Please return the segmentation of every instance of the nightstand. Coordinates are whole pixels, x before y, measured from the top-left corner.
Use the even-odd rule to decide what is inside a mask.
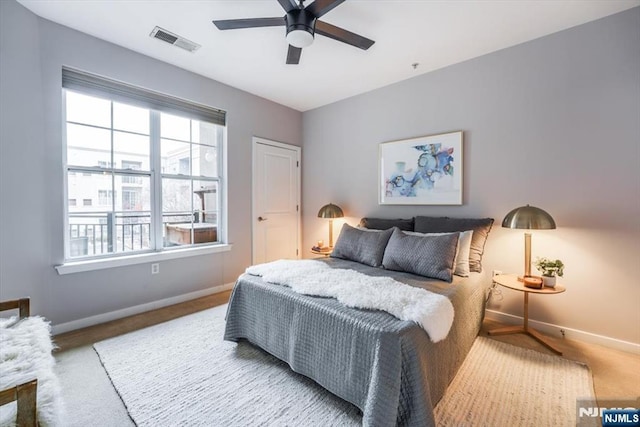
[[[311,253],[318,255],[322,255],[326,257],[328,257],[331,255],[332,251],[332,249],[327,251],[319,251],[312,248],[311,251]]]
[[[515,290],[519,291],[524,293],[524,322],[523,326],[513,326],[498,328],[488,331],[488,335],[501,335],[519,333],[524,333],[534,338],[542,344],[557,354],[562,356],[562,352],[549,343],[543,335],[528,326],[528,301],[530,293],[541,294],[556,294],[564,292],[566,290],[563,286],[558,284],[553,288],[544,287],[540,289],[525,287],[523,282],[518,280],[518,275],[512,274],[506,275],[497,275],[493,277],[493,282],[499,285]]]

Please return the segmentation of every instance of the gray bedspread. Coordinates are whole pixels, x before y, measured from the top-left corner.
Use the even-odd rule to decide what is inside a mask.
[[[437,343],[432,342],[425,331],[413,322],[400,320],[385,312],[347,308],[334,299],[301,295],[284,286],[264,282],[261,278],[244,274],[238,279],[229,302],[224,340],[232,341],[245,339],[289,364],[291,369],[312,379],[329,391],[355,405],[363,412],[363,425],[368,426],[434,426],[433,408],[441,398],[468,352],[479,330],[482,321],[486,291],[491,282],[487,275],[473,272],[470,278],[455,277],[452,283],[370,267],[354,262],[336,259],[325,259],[334,268],[351,269],[374,276],[388,276],[407,284],[424,288],[447,296],[454,306],[455,320],[447,338]]]

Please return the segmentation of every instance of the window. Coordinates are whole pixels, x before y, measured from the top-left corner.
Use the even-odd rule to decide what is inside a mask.
[[[190,161],[189,157],[184,157],[186,158],[179,159],[179,163],[178,174],[183,175],[188,175],[190,170]]]
[[[141,206],[142,197],[142,193],[140,188],[122,187],[122,205],[123,209],[128,210],[134,210],[140,206]]]
[[[138,162],[129,160],[122,160],[122,169],[141,170],[142,166],[142,162]],[[134,176],[124,176],[122,182],[125,183],[137,184],[141,184],[142,182],[138,177]]]
[[[113,203],[114,193],[112,190],[98,190],[98,204],[103,205],[110,205]]]
[[[98,166],[104,168],[111,168],[113,163],[105,161],[100,161],[99,159],[98,164]]]
[[[63,73],[67,185],[66,192],[67,203],[65,247],[66,259],[129,255],[133,253],[171,250],[180,247],[222,243],[224,218],[221,202],[225,189],[222,159],[225,131],[225,113],[220,111],[80,72],[64,68]],[[77,206],[76,199],[82,199],[82,206]]]

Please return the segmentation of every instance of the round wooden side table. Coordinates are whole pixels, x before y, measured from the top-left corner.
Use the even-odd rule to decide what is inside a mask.
[[[515,290],[520,291],[524,293],[524,322],[523,326],[511,326],[498,328],[488,331],[488,335],[502,335],[518,333],[523,333],[532,337],[549,349],[559,355],[562,355],[562,352],[546,340],[548,339],[534,329],[529,328],[528,321],[528,308],[529,304],[528,302],[530,293],[539,294],[556,294],[565,292],[566,288],[560,284],[556,284],[555,288],[545,287],[539,289],[526,287],[522,281],[518,280],[518,275],[512,274],[505,274],[501,275],[497,275],[493,277],[493,282],[499,285]]]

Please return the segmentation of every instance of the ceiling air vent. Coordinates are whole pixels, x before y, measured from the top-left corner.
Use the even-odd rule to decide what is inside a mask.
[[[190,52],[194,52],[202,46],[200,45],[180,36],[177,35],[157,26],[156,26],[151,33],[150,36],[186,50]]]

